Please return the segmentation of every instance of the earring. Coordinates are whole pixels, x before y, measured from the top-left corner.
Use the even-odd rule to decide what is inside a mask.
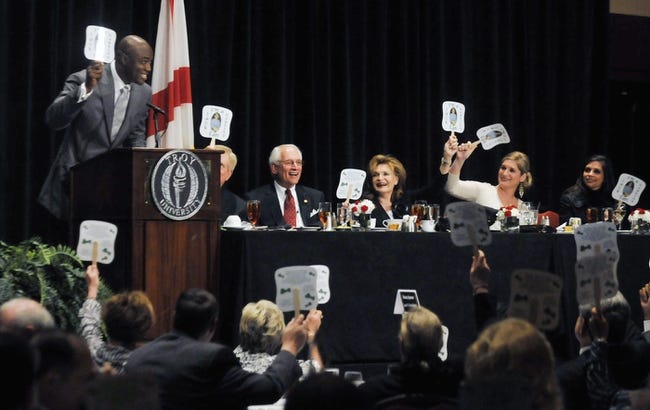
[[[519,186],[518,191],[520,198],[523,198],[524,192],[524,188],[523,183],[520,183]]]

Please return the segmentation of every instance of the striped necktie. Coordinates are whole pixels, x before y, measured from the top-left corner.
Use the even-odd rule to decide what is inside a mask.
[[[284,218],[287,224],[291,225],[292,227],[296,227],[296,207],[295,202],[290,189],[286,189],[286,195],[284,205]]]

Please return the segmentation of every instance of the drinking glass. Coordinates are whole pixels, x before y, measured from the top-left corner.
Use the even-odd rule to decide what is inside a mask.
[[[248,221],[250,222],[253,227],[257,226],[260,216],[260,200],[248,200],[246,203],[246,209]]]
[[[330,217],[331,211],[331,203],[329,202],[320,202],[319,205],[319,218],[321,223],[323,227],[323,229],[327,229],[328,227],[328,222]]]
[[[438,224],[440,217],[440,205],[434,203],[429,206],[429,214],[428,218],[434,220],[436,225]]]
[[[621,225],[625,217],[626,213],[626,208],[624,204],[623,203],[619,203],[617,207],[614,209],[613,214],[613,222],[615,223],[616,227],[617,230],[621,230]]]
[[[599,209],[595,207],[588,207],[586,211],[586,223],[593,223],[598,222],[599,218]]]
[[[421,220],[425,218],[427,211],[427,204],[426,200],[416,200],[411,206],[410,212],[412,216],[416,216],[415,226],[418,231],[420,227]]]

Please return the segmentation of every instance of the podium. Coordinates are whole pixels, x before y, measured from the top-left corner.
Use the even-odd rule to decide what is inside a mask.
[[[157,317],[149,337],[154,337],[171,330],[176,300],[181,292],[192,287],[204,288],[218,296],[219,271],[218,254],[220,203],[219,172],[221,151],[211,150],[189,150],[197,156],[206,170],[208,176],[206,196],[202,206],[190,218],[182,220],[171,219],[161,213],[153,201],[151,176],[159,160],[172,149],[125,148],[113,150],[71,168],[71,190],[70,241],[76,249],[81,221],[87,220],[100,220],[115,224],[118,228],[113,263],[106,265],[99,264],[100,276],[115,293],[124,290],[144,290],[151,300]]]

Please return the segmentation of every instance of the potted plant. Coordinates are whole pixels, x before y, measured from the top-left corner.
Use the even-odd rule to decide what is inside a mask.
[[[42,242],[40,238],[36,237],[22,242],[17,245],[10,245],[0,240],[0,304],[15,297],[28,297],[37,301],[44,305],[52,315],[58,327],[72,331],[76,331],[79,323],[78,312],[87,295],[87,289],[84,264],[77,255],[75,250],[65,245],[49,245]],[[100,283],[98,299],[103,300],[113,293],[104,283]]]

